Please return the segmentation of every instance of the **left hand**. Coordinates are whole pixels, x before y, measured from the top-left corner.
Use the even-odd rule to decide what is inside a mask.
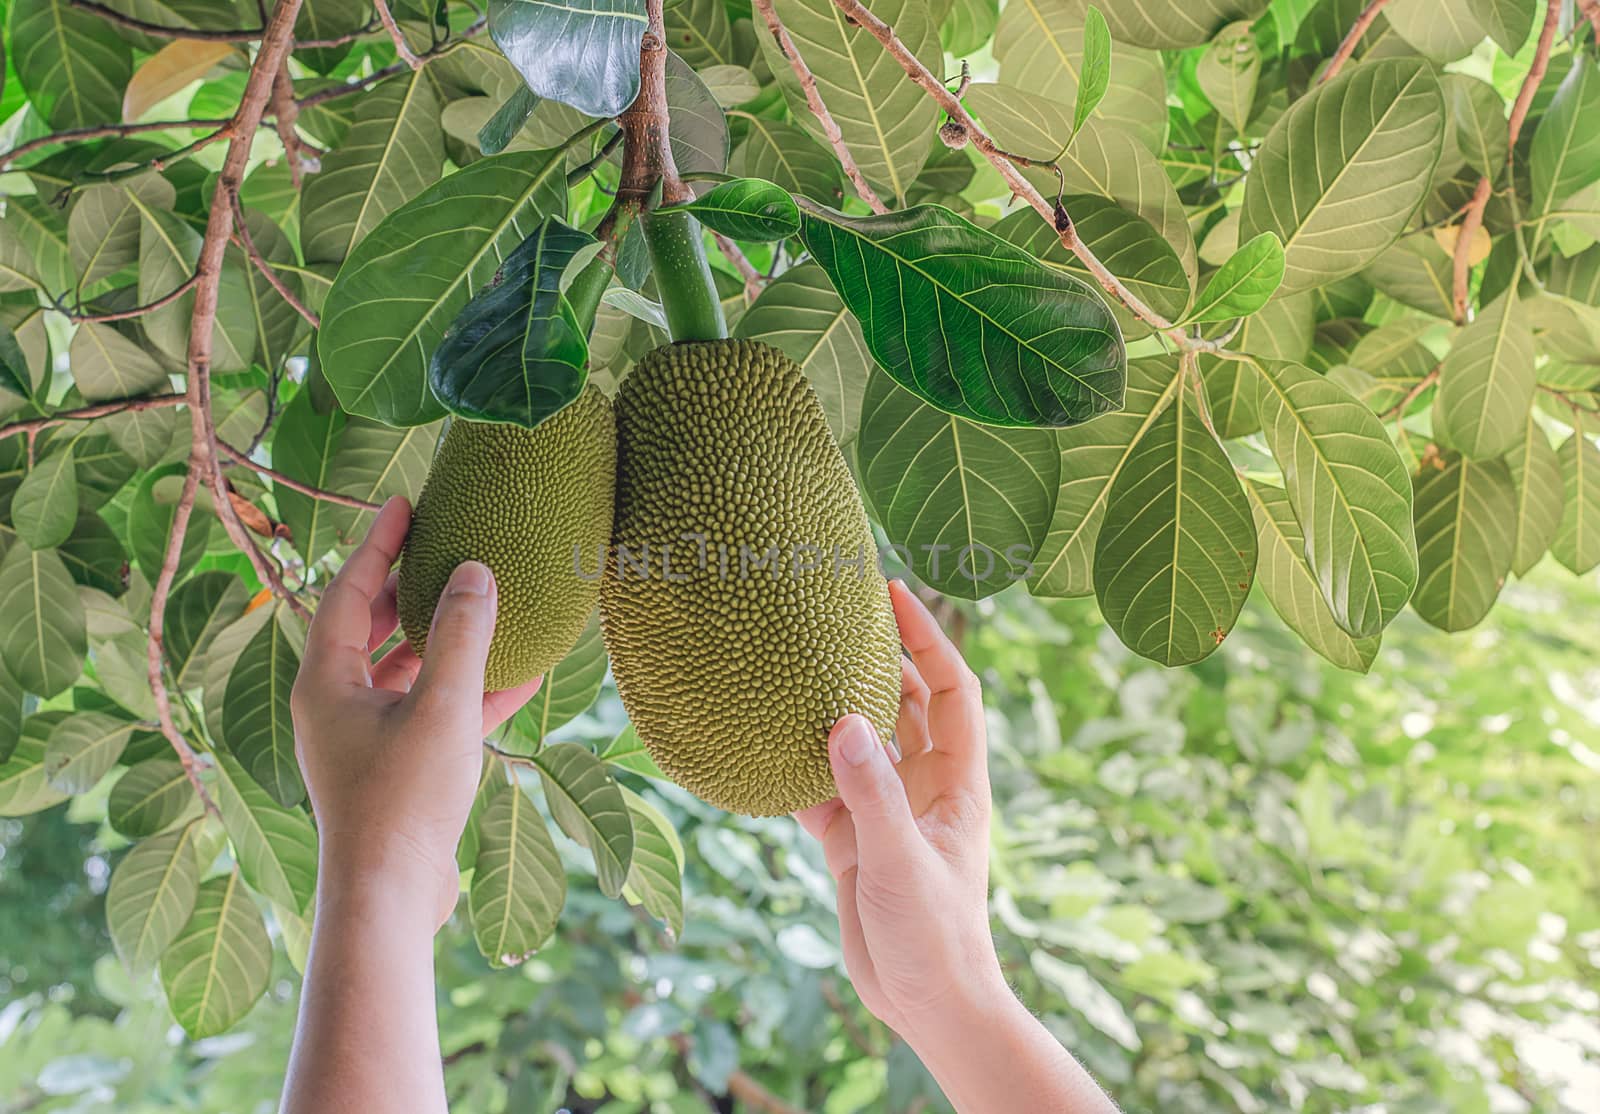
[[[425,664],[404,640],[374,666],[369,658],[398,625],[392,566],[398,557],[410,523],[410,505],[399,497],[388,500],[375,518],[366,537],[326,588],[307,636],[306,649],[291,697],[298,758],[318,823],[321,846],[320,888],[377,884],[415,895],[420,913],[434,918],[435,930],[451,915],[460,889],[454,853],[469,814],[482,768],[482,739],[536,693],[540,678],[506,692],[483,693],[483,672],[497,612],[493,574],[481,563],[467,561],[456,569],[437,606]]]

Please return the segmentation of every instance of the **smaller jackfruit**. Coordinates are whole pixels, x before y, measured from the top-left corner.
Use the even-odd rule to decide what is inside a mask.
[[[598,388],[589,385],[575,401],[535,428],[455,419],[444,436],[416,506],[399,571],[398,609],[403,631],[419,655],[424,655],[435,606],[453,570],[465,560],[480,560],[495,574],[498,599],[497,622],[487,661],[484,686],[491,691],[514,687],[548,671],[573,647],[596,604],[600,587],[598,575],[611,532],[616,458],[615,428],[610,401]]]

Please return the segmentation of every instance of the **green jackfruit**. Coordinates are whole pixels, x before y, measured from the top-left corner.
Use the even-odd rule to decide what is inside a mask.
[[[617,506],[612,551],[600,601],[603,631],[619,694],[641,738],[663,772],[713,805],[749,815],[774,815],[818,804],[837,794],[827,759],[828,730],[844,713],[863,713],[887,741],[897,718],[901,681],[899,638],[867,518],[816,396],[799,367],[779,350],[756,342],[725,340],[667,345],[647,355],[623,382],[617,399],[618,451]]]
[[[497,624],[486,664],[485,685],[490,691],[514,687],[548,671],[573,647],[595,606],[600,588],[599,570],[611,529],[617,440],[610,402],[599,389],[590,386],[571,404],[535,428],[455,419],[445,434],[419,498],[403,552],[398,585],[398,610],[404,633],[419,655],[424,655],[435,605],[453,570],[464,560],[480,560],[494,572],[498,595]]]

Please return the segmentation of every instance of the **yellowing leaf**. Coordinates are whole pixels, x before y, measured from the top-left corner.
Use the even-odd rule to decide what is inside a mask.
[[[124,93],[122,113],[124,121],[136,121],[153,107],[200,79],[234,50],[229,43],[180,39],[170,43],[140,65],[129,82]]]

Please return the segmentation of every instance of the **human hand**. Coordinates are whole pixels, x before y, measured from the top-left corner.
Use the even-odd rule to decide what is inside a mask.
[[[482,768],[482,739],[534,695],[540,679],[512,690],[483,694],[483,672],[496,615],[496,590],[491,572],[478,562],[465,562],[456,569],[437,606],[425,664],[404,640],[373,666],[369,657],[398,626],[394,579],[389,570],[399,555],[410,521],[410,505],[396,496],[383,505],[365,538],[326,588],[308,633],[305,652],[291,697],[296,751],[319,827],[321,847],[320,889],[374,884],[412,895],[435,930],[450,916],[460,888],[454,852],[467,820]]]
[[[1006,992],[988,922],[987,896],[990,802],[983,709],[978,681],[928,610],[902,582],[891,581],[891,596],[903,643],[911,658],[903,664],[903,697],[895,733],[902,756],[896,764],[866,719],[854,714],[841,719],[829,736],[830,758],[840,797],[796,814],[804,828],[821,841],[829,868],[838,883],[838,908],[846,968],[862,1002],[877,1017],[910,1041],[925,1024],[949,1018],[952,1003],[979,994]]]

